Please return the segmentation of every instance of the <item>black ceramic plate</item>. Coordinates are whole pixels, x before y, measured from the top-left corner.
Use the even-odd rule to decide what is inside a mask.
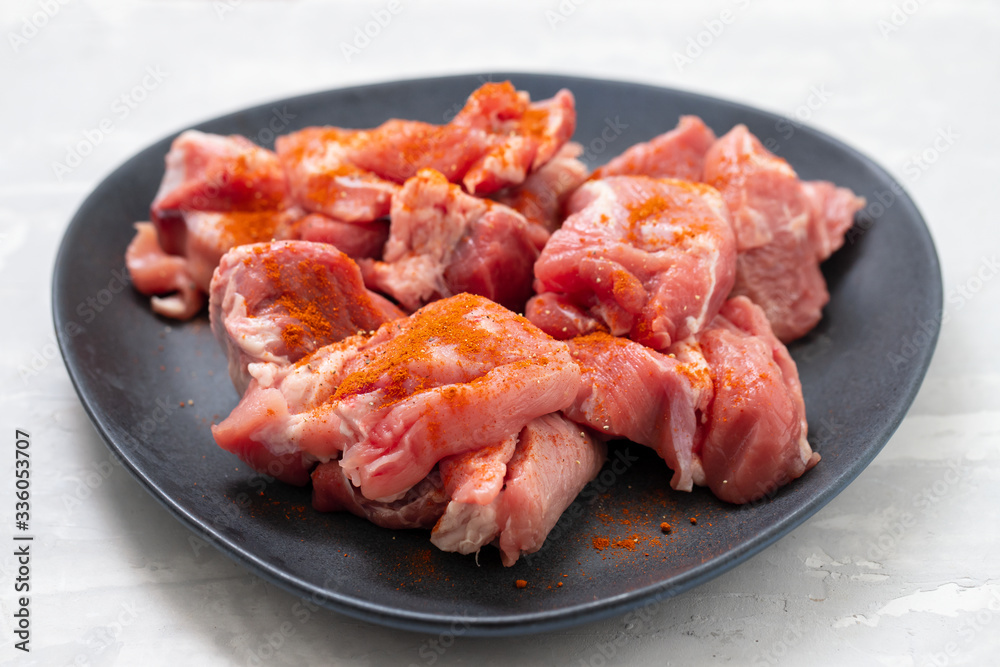
[[[145,299],[122,284],[123,254],[137,220],[143,220],[162,176],[171,136],[142,151],[107,178],[84,203],[68,227],[56,264],[53,289],[55,326],[70,376],[95,426],[128,470],[162,503],[196,533],[253,571],[294,593],[349,615],[401,628],[487,635],[536,632],[609,616],[679,593],[726,571],[791,531],[846,487],[872,460],[905,416],[928,366],[939,329],[942,294],[939,267],[932,241],[916,207],[883,169],[837,140],[767,112],[695,94],[635,84],[556,76],[497,73],[489,77],[472,75],[379,84],[308,95],[242,111],[198,125],[206,132],[243,134],[270,147],[274,135],[314,124],[369,128],[393,116],[445,123],[482,81],[508,79],[538,100],[568,86],[576,96],[579,119],[576,136],[593,168],[631,145],[674,127],[680,114],[698,114],[719,134],[741,122],[790,163],[804,179],[830,179],[866,197],[871,205],[861,214],[845,245],[824,267],[833,297],[817,330],[791,347],[802,377],[813,446],[823,455],[821,464],[765,502],[742,508],[721,503],[702,489],[689,494],[668,492],[669,473],[658,459],[635,445],[616,446],[604,471],[565,514],[540,552],[504,569],[491,546],[475,559],[436,551],[422,532],[384,530],[347,514],[319,514],[310,508],[308,491],[266,480],[214,445],[208,426],[228,414],[239,398],[227,378],[225,361],[204,318],[183,325],[154,317]],[[669,536],[659,532],[662,520],[676,526]]]

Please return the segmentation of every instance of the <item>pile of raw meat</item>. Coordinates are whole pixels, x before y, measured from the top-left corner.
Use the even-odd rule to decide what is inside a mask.
[[[161,187],[126,256],[134,283],[162,316],[186,320],[201,311],[207,294],[212,329],[227,353],[230,375],[243,400],[212,432],[217,442],[259,471],[296,485],[312,484],[313,506],[322,511],[348,511],[388,528],[428,528],[437,548],[468,554],[495,543],[506,566],[539,548],[561,514],[602,467],[608,439],[625,438],[654,449],[673,472],[669,485],[682,492],[702,484],[726,502],[746,503],[768,496],[815,465],[797,370],[784,345],[812,329],[829,297],[818,265],[840,246],[863,200],[828,182],[801,182],[787,162],[769,153],[743,125],[718,138],[698,117],[683,116],[676,129],[630,149],[593,173],[576,157],[574,99],[566,90],[537,103],[508,83],[489,83],[474,92],[461,112],[445,126],[395,119],[367,131],[315,126],[278,138],[274,153],[241,137],[185,132],[172,143]]]

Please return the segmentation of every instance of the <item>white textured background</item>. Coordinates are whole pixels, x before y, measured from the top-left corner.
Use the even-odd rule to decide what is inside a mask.
[[[570,664],[1000,665],[1000,384],[997,189],[1000,182],[1000,4],[990,1],[805,2],[753,0],[690,3],[515,0],[502,3],[403,1],[400,13],[348,63],[340,47],[387,2],[191,1],[2,0],[0,7],[0,295],[0,541],[8,545],[13,519],[13,429],[31,430],[34,481],[33,650],[27,658],[13,648],[13,557],[4,546],[0,560],[0,662],[31,665]],[[188,532],[118,466],[102,478],[109,456],[78,402],[53,342],[49,293],[54,258],[64,227],[86,194],[123,160],[168,133],[216,115],[281,97],[353,84],[448,73],[503,70],[554,72],[664,84],[728,98],[803,119],[858,148],[891,170],[913,195],[931,227],[943,265],[947,320],[926,382],[906,420],[878,458],[847,490],[791,535],[731,572],[669,601],[646,623],[628,628],[620,618],[533,637],[486,640],[392,631],[322,611],[304,622],[292,613],[296,598],[261,581],[214,550],[192,551]],[[735,18],[691,63],[679,68],[674,56],[726,8]],[[58,175],[53,165],[107,117],[112,129],[71,172]],[[126,115],[118,99],[141,83],[148,67],[162,72],[159,83]],[[813,110],[804,106],[815,89],[829,98]]]

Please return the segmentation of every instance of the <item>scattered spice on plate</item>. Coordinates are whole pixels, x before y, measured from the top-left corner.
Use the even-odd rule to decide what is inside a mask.
[[[632,540],[627,538],[615,541],[612,546],[617,549],[626,549],[633,552],[636,548],[637,540],[638,542],[637,536],[633,536]]]

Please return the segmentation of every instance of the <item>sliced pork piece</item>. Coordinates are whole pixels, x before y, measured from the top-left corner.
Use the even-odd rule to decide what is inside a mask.
[[[698,331],[715,315],[733,285],[735,245],[725,204],[714,188],[691,182],[621,175],[587,183],[580,187],[568,201],[569,218],[551,237],[535,265],[535,289],[539,294],[527,308],[537,326],[556,338],[567,338],[567,321],[589,317],[615,335],[624,335],[659,350]],[[554,293],[579,310],[579,318],[562,309],[549,320],[551,297],[546,293]]]
[[[774,335],[763,311],[743,296],[728,301],[707,329],[697,336],[697,342],[710,370],[715,394],[709,413],[700,455],[707,485],[721,499],[735,503],[746,503],[768,496],[779,487],[800,476],[820,460],[819,454],[812,452],[807,440],[807,425],[801,386],[795,364],[784,346]]]
[[[673,344],[665,354],[622,338],[597,333],[569,341],[570,349],[584,376],[575,404],[564,411],[567,417],[608,437],[623,437],[655,449],[674,472],[670,485],[677,490],[691,490],[693,484],[707,485],[718,498],[734,503],[747,503],[769,495],[816,464],[820,457],[808,447],[805,410],[797,370],[784,345],[774,335],[762,310],[743,296],[727,301],[709,325],[695,336]]]
[[[465,129],[467,133],[482,132],[487,133],[489,150],[471,166],[462,178],[461,183],[471,194],[486,195],[506,187],[523,182],[528,173],[538,169],[552,159],[575,131],[576,117],[574,98],[570,91],[562,89],[551,98],[532,103],[527,92],[517,90],[508,82],[486,83],[471,95],[466,105],[452,121],[451,126]]]
[[[175,139],[166,158],[166,170],[159,190],[151,207],[151,219],[156,230],[156,242],[164,254],[177,257],[176,264],[185,263],[183,272],[203,293],[208,291],[213,272],[223,254],[231,248],[244,244],[292,237],[295,232],[294,222],[304,215],[303,211],[292,206],[287,196],[284,176],[276,155],[239,136],[222,136],[187,130]],[[204,300],[190,298],[186,282],[176,297],[165,301],[160,297],[153,309],[160,314],[178,319],[187,319],[198,313],[193,304]],[[149,241],[137,236],[135,244],[149,247]],[[139,273],[139,266],[129,266]]]
[[[513,455],[518,442],[518,433],[514,433],[500,442],[444,458],[438,463],[443,485],[452,500],[463,503],[483,505],[489,504],[499,493],[503,487],[508,462]]]
[[[223,256],[211,285],[210,318],[213,331],[225,349],[234,386],[242,394],[250,383],[249,364],[267,362],[281,366],[293,363],[324,346],[363,331],[372,331],[386,322],[405,316],[397,307],[365,288],[357,265],[334,246],[304,241],[285,241],[241,246]]]
[[[314,508],[322,512],[348,511],[381,527],[391,529],[401,529],[432,528],[441,517],[449,503],[449,495],[444,489],[440,475],[436,470],[411,488],[399,499],[386,502],[367,499],[351,483],[343,471],[338,460],[332,460],[318,465],[312,472],[312,503]]]
[[[821,183],[803,184],[786,161],[770,153],[743,125],[739,125],[717,141],[706,155],[705,181],[720,190],[730,210],[738,249],[736,280],[733,295],[746,295],[763,308],[777,337],[785,343],[800,337],[817,325],[829,296],[818,262],[843,243],[843,236],[863,202],[848,191]]]
[[[539,225],[551,233],[561,226],[563,218],[563,207],[568,198],[587,178],[589,171],[584,163],[577,159],[583,149],[579,144],[571,142],[564,145],[553,159],[528,176],[522,184],[499,191],[493,195],[493,199],[520,212],[528,221]],[[549,236],[545,234],[541,238],[540,250]]]
[[[516,91],[510,83],[487,83],[472,94],[467,103],[451,123],[441,126],[415,121],[391,120],[372,130],[351,130],[336,128],[310,128],[278,138],[275,144],[296,202],[307,209],[349,222],[371,221],[388,214],[397,187],[423,168],[434,168],[454,183],[462,183],[470,193],[482,195],[523,182],[527,174],[551,160],[575,130],[575,112],[572,95],[565,89],[549,100],[531,103],[526,93]]]
[[[648,141],[633,146],[595,171],[592,177],[596,179],[619,175],[642,175],[660,178],[672,178],[691,181],[702,181],[706,153],[716,139],[715,135],[698,116],[681,116],[677,127]]]
[[[242,136],[220,136],[191,130],[183,133],[175,139],[166,158],[166,169],[163,180],[151,207],[151,219],[156,227],[162,248],[169,254],[184,254],[186,229],[182,211],[253,212],[284,209],[289,206],[284,175],[275,153],[258,146]]]
[[[520,433],[515,432],[501,442],[478,449],[447,457],[439,463],[439,468],[448,499],[448,503],[436,523],[431,541],[442,550],[466,554],[478,552],[481,547],[493,541],[500,531],[498,520],[499,497],[503,489],[509,463],[518,444]]]
[[[519,434],[513,454],[506,463],[502,487],[494,484],[490,487],[495,493],[489,503],[484,496],[464,500],[454,496],[433,531],[431,541],[442,550],[463,553],[477,553],[481,547],[496,540],[504,565],[512,566],[521,555],[537,551],[564,511],[589,481],[597,475],[606,458],[606,447],[559,414],[550,414],[531,421]]]
[[[340,457],[341,468],[366,498],[392,502],[427,475],[442,458],[497,443],[535,418],[568,407],[577,394],[580,370],[570,357],[567,346],[546,336],[527,320],[482,297],[464,294],[431,303],[410,317],[385,324],[371,338],[361,335],[327,346],[291,367],[275,368],[276,364],[253,364],[248,368],[253,379],[234,413],[212,430],[219,445],[242,456],[259,447],[277,455],[299,452],[303,459],[326,461]]]
[[[149,222],[135,223],[136,234],[126,250],[125,261],[134,287],[141,293],[151,297],[152,310],[161,316],[182,320],[189,319],[198,313],[204,304],[204,296],[191,274],[188,262],[182,257],[165,253],[159,244],[155,227]]]
[[[569,341],[571,353],[583,372],[580,390],[573,405],[564,411],[567,417],[576,422],[588,426],[605,437],[622,437],[654,449],[674,472],[670,484],[675,490],[691,491],[693,484],[705,484],[700,462],[695,452],[698,439],[701,413],[711,401],[712,383],[703,360],[696,356],[693,360],[676,359],[627,339],[599,332]]]
[[[484,296],[514,310],[521,310],[532,291],[532,266],[538,254],[532,225],[514,210],[500,204],[468,195],[438,172],[427,168],[408,181],[393,202],[389,239],[384,248],[383,261],[361,261],[361,265],[367,285],[391,296],[407,309],[414,310],[432,300],[464,292]]]
[[[606,447],[560,415],[551,414],[529,423],[521,434],[517,449],[508,465],[508,472],[502,494],[501,530],[498,543],[503,563],[512,566],[520,555],[537,552],[563,512],[569,506],[586,484],[596,477],[606,459]]]

